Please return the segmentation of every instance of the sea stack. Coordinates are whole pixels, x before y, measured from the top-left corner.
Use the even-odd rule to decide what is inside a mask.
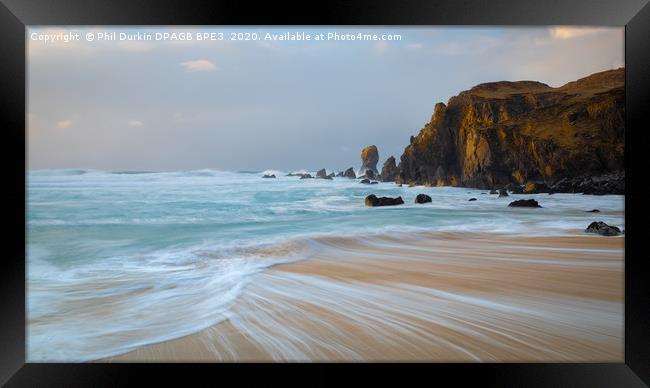
[[[399,173],[399,170],[396,164],[396,159],[391,155],[384,163],[380,176],[381,181],[386,182],[394,182],[396,177]]]
[[[371,145],[366,147],[362,150],[361,155],[362,164],[359,173],[362,177],[368,170],[373,172],[373,176],[378,175],[377,164],[379,159],[378,150],[375,145]]]

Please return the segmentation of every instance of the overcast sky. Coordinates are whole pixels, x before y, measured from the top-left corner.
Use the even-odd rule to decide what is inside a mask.
[[[227,170],[289,170],[326,168],[333,171],[360,165],[360,150],[371,143],[379,147],[380,165],[391,154],[398,159],[410,138],[431,118],[433,106],[479,83],[504,80],[537,80],[555,87],[588,74],[624,66],[624,32],[622,28],[559,27],[537,28],[248,28],[234,29],[28,28],[28,169],[63,168],[84,168],[168,171],[208,168]],[[237,41],[168,41],[50,42],[29,40],[32,32],[54,35],[69,31],[86,32],[224,32],[227,40],[231,31],[281,33],[286,31],[399,34],[401,41],[333,41],[319,42]]]

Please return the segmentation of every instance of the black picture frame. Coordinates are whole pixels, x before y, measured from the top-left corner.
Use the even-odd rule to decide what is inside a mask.
[[[650,9],[647,0],[553,0],[545,1],[523,0],[356,1],[304,2],[295,6],[271,2],[252,4],[243,1],[159,0],[57,0],[0,0],[0,94],[2,98],[0,106],[5,182],[3,189],[8,195],[4,207],[5,253],[0,260],[0,384],[11,386],[117,386],[155,375],[164,381],[187,381],[189,374],[211,376],[212,385],[217,385],[226,371],[237,375],[240,383],[256,377],[266,377],[303,368],[316,383],[338,380],[340,371],[361,370],[364,382],[370,377],[405,383],[414,376],[423,377],[426,384],[441,383],[446,376],[456,385],[470,382],[502,386],[536,386],[613,387],[644,386],[650,384],[650,311],[648,255],[644,250],[644,220],[640,209],[644,207],[645,149],[649,144],[649,132],[644,115],[650,112]],[[25,28],[30,25],[103,25],[307,25],[571,25],[625,26],[626,106],[626,125],[625,164],[627,179],[625,205],[626,228],[625,247],[625,362],[608,364],[408,364],[394,365],[360,364],[280,365],[205,364],[199,365],[169,364],[42,364],[25,362],[25,232],[19,225],[25,222],[25,87],[26,83]],[[256,372],[247,374],[243,368],[255,368]]]

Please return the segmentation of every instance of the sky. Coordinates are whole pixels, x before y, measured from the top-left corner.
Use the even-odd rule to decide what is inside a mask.
[[[430,120],[434,105],[480,83],[505,80],[536,80],[555,87],[596,72],[624,66],[624,29],[595,27],[405,27],[266,27],[204,28],[182,27],[130,28],[101,26],[80,28],[30,27],[27,32],[27,168],[32,169],[77,168],[115,170],[179,171],[208,168],[229,171],[300,170],[359,168],[361,148],[375,144],[379,150],[379,167],[391,154],[398,160],[409,140]],[[340,40],[347,34],[399,35],[392,40]],[[279,41],[272,38],[286,32],[310,34],[311,41]],[[223,40],[196,40],[197,34],[223,33]],[[173,40],[174,36],[155,35],[165,33],[188,33],[192,40]],[[316,34],[339,33],[339,39],[313,40]],[[235,38],[257,33],[258,40],[230,40],[233,33]],[[121,40],[139,33],[153,40]],[[68,33],[79,33],[80,40],[63,40]],[[113,32],[117,35],[113,42],[99,37]]]

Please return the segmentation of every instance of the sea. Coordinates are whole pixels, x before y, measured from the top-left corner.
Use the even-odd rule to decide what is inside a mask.
[[[398,236],[426,232],[492,233],[529,236],[580,236],[591,221],[602,221],[625,230],[624,195],[543,194],[517,195],[501,198],[484,190],[455,187],[400,187],[394,183],[362,184],[357,180],[340,177],[332,179],[300,179],[283,171],[229,172],[208,169],[172,172],[65,169],[61,170],[31,170],[27,172],[26,234],[27,362],[85,362],[125,353],[141,346],[193,334],[230,317],[232,304],[260,272],[276,264],[308,259],[316,248],[308,241],[324,236],[342,236],[362,239],[378,235]],[[404,205],[372,208],[364,206],[364,198],[368,195],[403,197]],[[512,200],[535,198],[542,208],[508,208]],[[414,204],[415,196],[422,193],[432,196],[432,203]],[[265,174],[275,174],[277,178],[261,178]]]

